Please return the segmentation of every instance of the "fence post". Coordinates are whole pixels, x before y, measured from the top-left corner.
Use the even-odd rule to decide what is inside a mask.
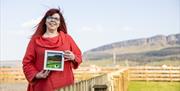
[[[128,70],[126,70],[122,73],[123,85],[123,91],[127,91],[128,89]]]
[[[170,82],[172,82],[172,66],[170,66],[169,71],[170,78]]]

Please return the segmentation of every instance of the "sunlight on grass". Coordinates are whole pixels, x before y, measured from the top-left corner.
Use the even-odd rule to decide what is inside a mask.
[[[180,91],[180,82],[152,82],[138,81],[130,81],[128,85],[128,91]]]

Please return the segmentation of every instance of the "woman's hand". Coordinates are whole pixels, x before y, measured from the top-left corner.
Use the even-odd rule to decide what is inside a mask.
[[[64,52],[65,61],[71,60],[75,60],[75,55],[73,54],[74,53],[68,50],[67,50],[65,51]]]
[[[47,78],[48,74],[49,76],[50,71],[48,70],[44,70],[40,71],[40,72],[36,74],[35,78],[38,79]]]

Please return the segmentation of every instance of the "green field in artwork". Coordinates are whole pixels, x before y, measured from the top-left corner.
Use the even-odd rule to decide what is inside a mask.
[[[61,62],[59,61],[52,61],[48,60],[47,63],[46,67],[49,68],[61,68],[62,66],[61,67]]]

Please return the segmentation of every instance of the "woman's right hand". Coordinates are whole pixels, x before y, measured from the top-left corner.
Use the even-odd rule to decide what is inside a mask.
[[[44,70],[40,71],[40,72],[36,74],[35,78],[38,79],[47,78],[50,72],[49,70]]]

